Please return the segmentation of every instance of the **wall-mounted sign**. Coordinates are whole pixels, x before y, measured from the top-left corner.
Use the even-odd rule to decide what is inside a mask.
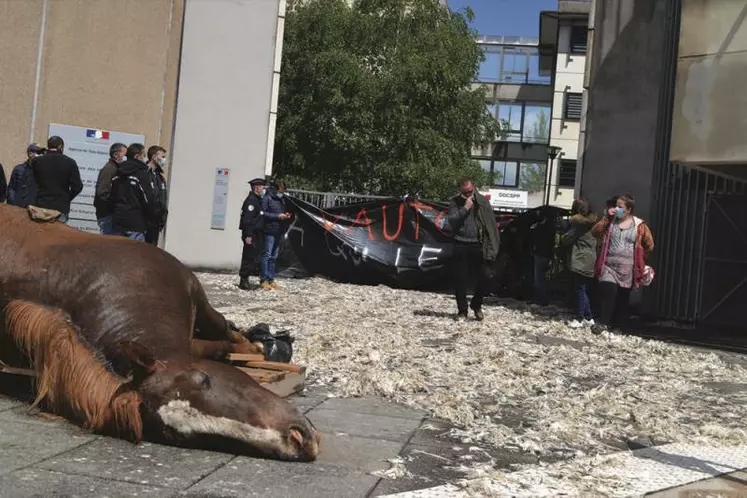
[[[83,186],[81,193],[72,201],[69,216],[69,225],[84,231],[95,233],[99,232],[93,201],[99,172],[109,159],[109,149],[112,144],[120,142],[128,146],[133,143],[145,144],[145,136],[115,131],[51,123],[49,127],[49,136],[58,136],[62,138],[65,144],[64,153],[76,161],[78,165]]]
[[[490,199],[491,206],[496,207],[521,208],[528,208],[528,192],[524,190],[512,189],[491,189],[483,194]]]
[[[216,168],[213,198],[211,222],[211,229],[220,230],[225,230],[225,221],[227,206],[230,173],[230,169],[226,168]]]

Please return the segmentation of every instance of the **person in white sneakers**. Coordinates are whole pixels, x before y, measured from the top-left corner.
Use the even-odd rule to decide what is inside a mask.
[[[573,201],[570,220],[571,228],[562,236],[561,243],[570,252],[569,265],[573,280],[573,286],[576,297],[576,318],[568,324],[573,328],[590,327],[595,324],[592,313],[589,297],[589,288],[593,282],[595,265],[597,258],[597,241],[591,230],[598,220],[598,216],[592,211],[588,202],[582,199]]]

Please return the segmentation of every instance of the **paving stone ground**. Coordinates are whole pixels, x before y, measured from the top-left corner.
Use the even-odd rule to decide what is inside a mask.
[[[58,496],[87,498],[143,496],[166,497],[184,496],[191,497],[355,497],[376,496],[439,485],[459,475],[443,471],[444,463],[455,461],[459,453],[468,450],[439,435],[449,427],[440,422],[427,419],[425,413],[376,398],[339,399],[316,391],[290,398],[310,419],[323,434],[322,451],[315,463],[288,463],[145,443],[136,445],[120,440],[91,434],[63,420],[31,410],[27,399],[18,399],[18,391],[6,391],[0,395],[0,497],[20,497]],[[408,467],[413,476],[391,480],[375,475],[377,471],[387,471],[391,466],[390,460],[400,456],[409,457]]]

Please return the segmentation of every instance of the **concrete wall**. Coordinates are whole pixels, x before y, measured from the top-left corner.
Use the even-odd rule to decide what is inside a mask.
[[[283,46],[276,38],[279,24],[279,13],[284,16],[285,1],[275,0],[189,0],[186,7],[179,89],[172,172],[170,182],[169,220],[166,228],[165,248],[185,263],[194,266],[217,268],[237,268],[240,262],[241,244],[238,228],[241,204],[249,189],[247,183],[251,178],[264,176],[267,157],[270,116],[273,100],[273,69],[279,69],[280,58],[275,51]],[[225,230],[211,230],[215,168],[231,168]]]
[[[561,149],[557,159],[552,164],[552,170],[550,174],[550,204],[561,207],[570,208],[574,198],[574,188],[558,187],[559,164],[561,159],[577,159],[580,128],[579,121],[566,121],[563,116],[565,97],[566,92],[579,93],[583,91],[584,70],[587,58],[583,55],[570,53],[570,39],[571,27],[575,22],[561,22],[558,28],[558,48],[556,58],[552,115],[550,134],[550,145]]]
[[[25,149],[30,140],[46,144],[49,122],[145,134],[148,144],[160,143],[170,148],[184,0],[0,0],[0,45],[3,49],[0,65],[2,80],[0,89],[0,160],[9,172],[13,165],[25,159]]]
[[[747,95],[745,84],[747,78],[747,0],[683,0],[682,14],[670,156],[671,161],[686,163],[738,163],[732,168],[744,168],[747,163]]]
[[[664,44],[667,10],[671,4],[666,0],[596,0],[594,15],[594,42],[590,70],[585,142],[583,152],[583,174],[580,193],[592,202],[593,209],[602,209],[606,199],[615,194],[630,192],[636,197],[638,214],[649,217],[652,198],[654,159],[657,143],[656,136],[663,63],[660,55]]]

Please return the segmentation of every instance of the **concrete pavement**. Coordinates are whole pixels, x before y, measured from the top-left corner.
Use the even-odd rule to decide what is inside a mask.
[[[292,399],[323,433],[322,451],[318,460],[312,464],[279,462],[144,443],[140,445],[88,433],[64,420],[29,412],[29,404],[6,396],[0,396],[0,497],[58,496],[83,497],[126,496],[251,497],[368,497],[440,485],[455,476],[443,471],[444,454],[468,450],[454,447],[454,442],[438,437],[439,422],[426,419],[424,412],[386,402],[377,398],[339,399],[318,393]],[[408,478],[386,479],[374,474],[391,468],[390,460],[404,454],[415,474]]]

